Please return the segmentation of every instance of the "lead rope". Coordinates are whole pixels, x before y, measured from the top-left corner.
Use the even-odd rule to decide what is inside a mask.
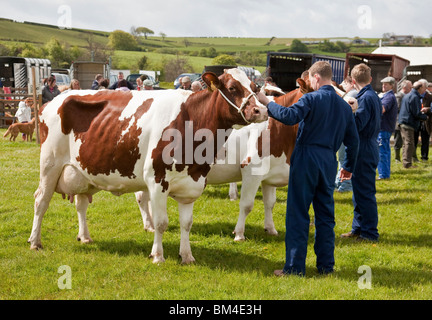
[[[238,107],[226,97],[220,89],[218,89],[219,92],[228,103],[238,111],[238,113],[240,113],[242,117],[247,124],[250,124],[250,122],[246,120],[246,119],[242,111],[243,109],[246,105],[251,97],[254,96],[256,97],[255,93],[252,92],[248,97],[244,98],[244,99],[240,107]]]

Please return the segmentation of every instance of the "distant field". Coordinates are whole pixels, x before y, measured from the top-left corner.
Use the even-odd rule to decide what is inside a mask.
[[[0,19],[0,43],[21,42],[28,42],[37,45],[43,45],[53,37],[62,42],[66,42],[72,45],[83,46],[87,45],[86,39],[92,34],[94,42],[107,43],[109,33],[96,31],[97,33],[90,31],[86,32],[83,30],[70,30],[40,25],[36,25],[14,22]]]
[[[144,55],[148,57],[149,67],[155,70],[161,70],[162,61],[174,59],[178,55],[187,59],[194,72],[202,72],[204,66],[213,64],[213,59],[199,56],[200,50],[214,48],[218,54],[226,53],[231,54],[236,54],[240,52],[258,52],[261,59],[265,61],[267,52],[280,51],[288,51],[290,45],[294,38],[248,38],[226,37],[171,37],[149,36],[145,40],[142,36],[138,41],[141,51],[129,51],[115,50],[112,59],[113,65],[120,69],[137,69],[137,61]],[[14,22],[10,20],[0,18],[0,44],[7,45],[30,43],[38,47],[44,46],[53,36],[62,43],[83,48],[88,47],[88,40],[90,36],[94,42],[106,45],[108,41],[109,32],[74,29],[69,30],[47,25],[39,24]],[[315,44],[308,47],[311,53],[322,54],[340,57],[345,57],[346,53],[332,53],[320,51]],[[371,52],[375,49],[374,45],[366,47],[352,47],[350,52]],[[264,66],[251,66],[262,72],[266,71]],[[301,40],[315,41],[320,39],[309,38],[305,39],[299,38]],[[376,39],[368,39],[372,43],[376,43]]]

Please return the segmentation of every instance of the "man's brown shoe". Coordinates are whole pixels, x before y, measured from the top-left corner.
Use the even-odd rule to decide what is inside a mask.
[[[351,233],[353,232],[349,232],[347,233],[341,234],[341,238],[355,238],[359,237],[359,234]]]
[[[283,272],[283,270],[275,270],[274,273],[275,276],[280,277],[286,276],[286,273]]]

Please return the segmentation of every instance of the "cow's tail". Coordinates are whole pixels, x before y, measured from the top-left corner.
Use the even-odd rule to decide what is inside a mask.
[[[3,137],[7,137],[11,132],[10,126],[8,129],[3,136]]]

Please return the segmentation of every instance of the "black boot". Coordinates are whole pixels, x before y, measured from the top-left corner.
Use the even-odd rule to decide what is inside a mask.
[[[395,149],[395,161],[397,162],[401,162],[400,155],[400,153],[401,149]]]

